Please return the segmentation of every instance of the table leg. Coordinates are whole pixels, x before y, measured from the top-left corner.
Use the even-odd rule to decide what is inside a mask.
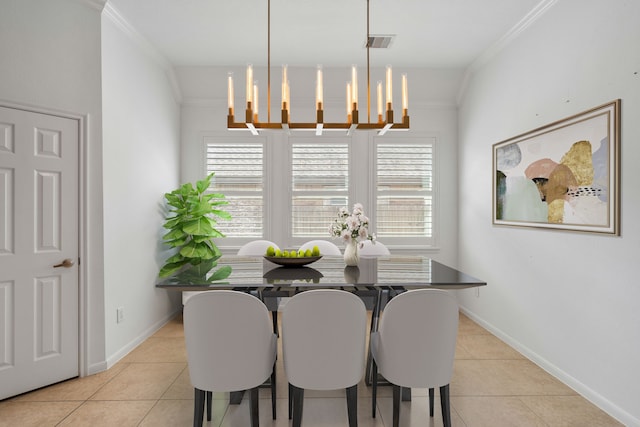
[[[231,392],[230,395],[230,404],[236,405],[241,403],[244,393],[244,391],[238,391],[234,392]]]

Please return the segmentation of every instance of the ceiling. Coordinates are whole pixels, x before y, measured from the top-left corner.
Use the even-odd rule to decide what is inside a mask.
[[[393,65],[407,67],[452,68],[464,69],[507,37],[525,26],[551,0],[370,0],[370,35],[395,35],[389,49],[371,49],[371,66]],[[257,66],[267,66],[267,0],[107,0],[112,14],[119,15],[150,43],[174,66],[240,66],[251,63]],[[271,65],[312,66],[345,66],[366,64],[367,0],[271,0]]]

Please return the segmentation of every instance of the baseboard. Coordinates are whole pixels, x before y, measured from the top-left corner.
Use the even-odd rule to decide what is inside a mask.
[[[87,375],[91,375],[99,373],[104,371],[108,369],[106,360],[98,363],[90,365],[88,367]]]
[[[460,311],[475,322],[496,336],[551,375],[575,391],[596,406],[623,424],[628,427],[640,427],[640,420],[619,407],[606,398],[567,373],[516,340],[491,324],[485,321],[463,306],[460,306]]]
[[[176,311],[175,311],[167,315],[157,322],[148,328],[141,334],[111,356],[106,361],[106,370],[112,367],[142,343],[165,325],[169,321],[182,311],[182,304]]]

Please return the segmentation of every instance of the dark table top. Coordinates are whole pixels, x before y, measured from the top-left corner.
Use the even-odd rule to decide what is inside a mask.
[[[299,267],[285,267],[277,265],[261,257],[253,257],[230,255],[224,255],[215,261],[215,265],[186,269],[168,278],[157,283],[156,287],[184,291],[197,291],[219,289],[256,289],[266,291],[278,291],[326,288],[351,288],[355,289],[398,288],[413,289],[430,287],[444,289],[459,289],[472,287],[485,286],[487,283],[424,256],[395,255],[369,258],[361,257],[358,267],[345,267],[343,258],[326,256],[308,265]]]

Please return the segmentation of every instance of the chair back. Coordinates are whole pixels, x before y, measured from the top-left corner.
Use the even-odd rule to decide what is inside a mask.
[[[314,246],[318,246],[321,255],[325,256],[340,256],[342,255],[339,247],[332,242],[325,240],[311,240],[301,245],[300,249],[305,251],[308,249],[313,249]]]
[[[378,241],[373,242],[370,240],[366,240],[362,242],[362,247],[359,247],[358,250],[359,255],[364,257],[371,256],[381,256],[390,255],[389,249],[382,243]]]
[[[458,326],[458,305],[454,297],[446,291],[434,289],[419,289],[405,292],[393,298],[386,306],[381,317],[377,334],[372,335],[372,352],[375,356],[380,372],[391,383],[406,387],[439,387],[449,384],[452,375]]]
[[[271,374],[276,355],[276,336],[272,330],[271,319],[263,302],[251,295],[235,291],[218,290],[200,293],[189,298],[184,307],[184,328],[189,372],[192,384],[197,389],[209,391],[238,391],[251,389],[263,383]]]
[[[289,383],[302,389],[327,390],[346,388],[356,385],[363,376],[365,360],[366,312],[364,303],[354,294],[342,290],[323,289],[302,292],[292,297],[283,310],[282,319],[282,338],[284,366]]]
[[[269,246],[273,246],[275,249],[279,249],[278,245],[270,241],[266,240],[255,240],[245,244],[238,250],[237,255],[248,256],[260,256],[265,255],[266,251]]]

